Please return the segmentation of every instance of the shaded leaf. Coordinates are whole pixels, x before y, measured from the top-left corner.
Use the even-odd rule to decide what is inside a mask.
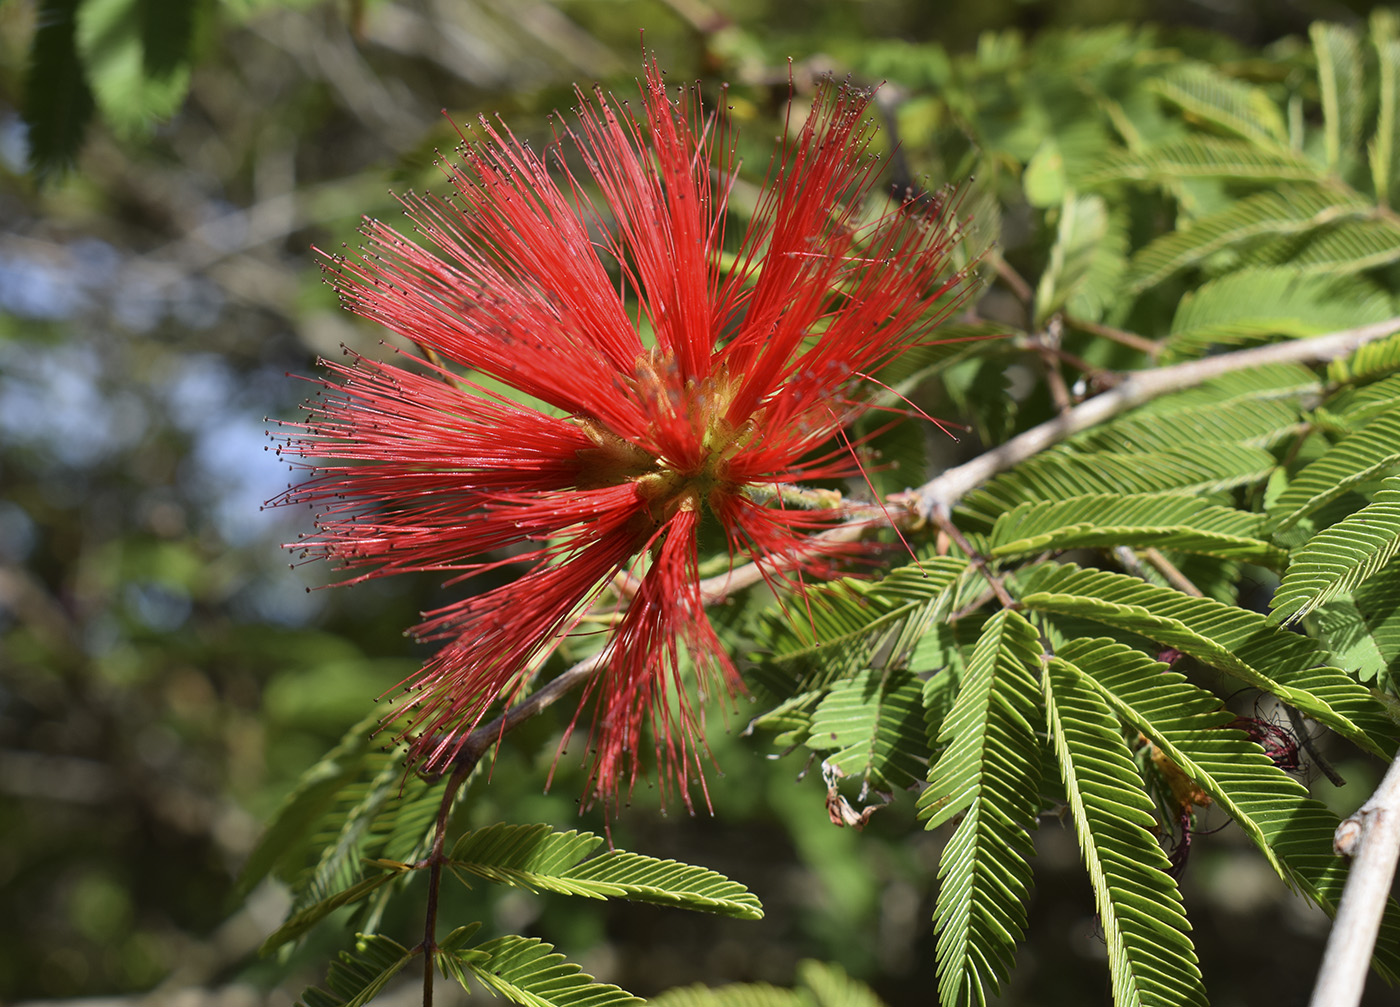
[[[904,788],[920,783],[928,771],[922,683],[909,671],[901,669],[879,671],[868,669],[835,684],[821,701],[813,716],[806,746],[817,752],[836,750],[824,761],[839,768],[846,776],[860,776],[885,789]]]
[[[1056,239],[1035,294],[1037,326],[1058,311],[1065,310],[1075,317],[1096,321],[1103,317],[1106,307],[1114,301],[1121,276],[1125,270],[1128,235],[1123,215],[1110,213],[1107,203],[1097,195],[1077,196],[1071,193],[1060,208]]]
[[[468,974],[488,990],[524,1007],[640,1007],[644,1001],[611,984],[599,983],[541,940],[512,935],[488,941],[474,948],[443,951],[438,960],[465,988],[465,978]]]
[[[1304,338],[1389,319],[1393,312],[1387,296],[1369,284],[1323,276],[1304,276],[1292,267],[1260,268],[1242,270],[1208,282],[1183,296],[1174,317],[1166,345],[1171,357],[1191,357],[1203,354],[1211,347],[1248,345],[1279,337]]]
[[[1268,528],[1275,535],[1291,527],[1304,517],[1361,483],[1390,474],[1400,463],[1400,413],[1386,412],[1342,440],[1298,472],[1285,491],[1273,502],[1268,511]]]
[[[1064,448],[1039,454],[965,497],[959,512],[991,526],[999,515],[1025,502],[1065,500],[1073,497],[1106,493],[1136,494],[1172,491],[1184,494],[1208,493],[1264,480],[1277,464],[1267,451],[1223,443],[1214,445],[1209,453],[1183,448],[1166,450],[1080,453]]]
[[[1075,615],[1142,636],[1166,647],[1171,647],[1234,676],[1247,685],[1269,692],[1374,754],[1389,757],[1400,741],[1400,731],[1370,694],[1346,673],[1326,665],[1327,655],[1316,642],[1269,623],[1263,615],[1206,598],[1197,598],[1113,572],[1084,570],[1071,564],[1046,563],[1024,574],[1022,603],[1031,609]]]
[[[1355,194],[1328,190],[1318,186],[1293,185],[1256,193],[1231,203],[1221,210],[1157,237],[1133,256],[1127,281],[1134,292],[1149,288],[1181,270],[1198,264],[1224,250],[1263,238],[1303,235],[1337,221],[1374,212],[1372,206]]]
[[[750,919],[763,917],[759,900],[742,885],[708,869],[611,849],[585,860],[603,842],[601,837],[588,833],[555,831],[545,825],[515,825],[500,823],[464,834],[452,848],[447,865],[460,878],[466,874],[533,891],[549,891],[595,899],[620,898]]]
[[[1335,915],[1347,874],[1346,862],[1333,851],[1332,838],[1339,819],[1322,804],[1310,798],[1304,785],[1280,769],[1266,753],[1242,731],[1229,726],[1235,719],[1215,696],[1188,683],[1185,678],[1143,654],[1109,640],[1078,640],[1068,643],[1059,654],[1082,671],[1115,713],[1161,750],[1251,838],[1285,882],[1300,889],[1331,915]],[[1385,922],[1386,936],[1377,944],[1377,965],[1391,976],[1400,962],[1400,928],[1393,907]]]
[[[392,880],[411,869],[409,865],[379,861],[373,865],[380,868],[383,872],[364,879],[344,890],[327,897],[292,914],[290,918],[262,943],[260,953],[266,955],[283,945],[302,936],[323,919],[338,909],[361,901]]]
[[[1107,947],[1114,1000],[1116,1004],[1206,1005],[1206,999],[1194,950],[1186,931],[1191,929],[1168,861],[1150,830],[1157,827],[1134,760],[1125,743],[1117,718],[1077,666],[1060,656],[1050,659],[1042,679],[1051,735],[1084,860],[1094,888],[1096,904]]]
[[[354,952],[342,951],[329,968],[326,989],[311,987],[304,992],[297,1007],[361,1007],[379,994],[388,983],[417,953],[382,935],[358,935],[357,947]]]
[[[1148,83],[1148,88],[1179,107],[1192,119],[1204,122],[1265,147],[1285,147],[1287,139],[1287,129],[1282,112],[1263,90],[1228,77],[1209,64],[1192,61],[1173,67],[1162,77]]]
[[[1362,90],[1363,74],[1360,46],[1354,33],[1342,25],[1318,21],[1310,25],[1310,35],[1314,46],[1323,111],[1324,133],[1327,167],[1334,172],[1339,169],[1344,154],[1349,153],[1359,140],[1362,115],[1364,111]]]
[[[1385,480],[1371,503],[1316,535],[1298,550],[1270,604],[1274,618],[1286,624],[1306,615],[1318,606],[1342,594],[1348,594],[1390,562],[1400,551],[1400,476]]]
[[[1271,566],[1281,566],[1287,557],[1286,552],[1262,540],[1262,518],[1226,507],[1204,504],[1190,497],[1164,494],[1111,495],[1099,494],[1041,503],[1024,503],[999,517],[989,539],[993,558],[1083,547],[1148,546],[1250,561]]]
[[[1191,137],[1169,140],[1144,150],[1124,152],[1105,159],[1103,166],[1086,180],[1086,185],[1098,185],[1115,181],[1142,181],[1165,184],[1187,179],[1219,179],[1258,182],[1316,181],[1321,179],[1321,172],[1301,154],[1281,149],[1263,149],[1244,141]]]
[[[41,0],[36,17],[36,29],[30,45],[29,63],[25,81],[24,118],[28,131],[30,166],[41,180],[62,173],[74,163],[96,105],[76,45],[76,19],[80,0]]]
[[[988,620],[964,674],[956,701],[943,722],[939,740],[947,746],[929,773],[929,785],[918,800],[918,811],[930,830],[960,814],[964,816],[944,850],[940,863],[941,882],[934,919],[938,929],[939,994],[943,1005],[984,1002],[987,989],[997,992],[1013,966],[1016,946],[1024,937],[1033,845],[1029,834],[1039,810],[1041,751],[1032,723],[1038,705],[1032,668],[1039,668],[1041,650],[1035,630],[1021,615],[1005,609]]]
[[[1360,680],[1374,683],[1377,687],[1393,694],[1400,689],[1400,564],[1392,564],[1361,585],[1353,595],[1342,595],[1321,606],[1308,617],[1308,626],[1325,642],[1341,666],[1353,671]]]

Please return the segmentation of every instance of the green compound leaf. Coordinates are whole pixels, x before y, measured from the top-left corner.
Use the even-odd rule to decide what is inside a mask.
[[[1316,642],[1269,623],[1264,616],[1207,598],[1195,598],[1116,573],[1085,570],[1071,564],[1046,563],[1024,575],[1022,603],[1034,610],[1078,616],[1144,637],[1180,651],[1236,677],[1244,683],[1272,694],[1375,754],[1388,758],[1400,741],[1400,731],[1366,689],[1347,674],[1325,664],[1329,657]]]
[[[1327,166],[1330,171],[1338,171],[1345,155],[1350,154],[1359,141],[1362,117],[1364,113],[1363,82],[1364,73],[1359,42],[1352,31],[1338,24],[1315,22],[1310,28],[1317,64],[1323,111],[1324,133]]]
[[[1345,219],[1333,225],[1306,236],[1301,240],[1282,240],[1265,244],[1248,258],[1263,264],[1283,264],[1309,275],[1341,277],[1388,265],[1400,259],[1396,244],[1400,239],[1400,225],[1388,220],[1367,220]]]
[[[1164,77],[1148,82],[1149,88],[1196,120],[1207,123],[1266,148],[1286,149],[1288,133],[1283,114],[1273,100],[1261,89],[1227,77],[1209,64],[1192,61],[1173,67]]]
[[[1076,318],[1098,320],[1116,299],[1126,264],[1128,238],[1125,215],[1111,213],[1104,199],[1098,195],[1078,196],[1070,193],[1060,208],[1056,241],[1052,247],[1049,262],[1041,277],[1035,296],[1036,324],[1040,325],[1053,314],[1065,309]]]
[[[1400,477],[1392,477],[1385,480],[1371,503],[1310,539],[1296,554],[1270,604],[1274,618],[1286,624],[1303,617],[1319,606],[1342,594],[1348,594],[1388,564],[1400,551]]]
[[[1231,203],[1223,209],[1194,221],[1183,228],[1169,232],[1155,239],[1133,256],[1127,282],[1136,293],[1159,283],[1178,271],[1198,264],[1221,251],[1262,239],[1308,234],[1323,226],[1375,211],[1366,200],[1350,192],[1339,193],[1317,186],[1286,186],[1274,191],[1259,192]]]
[[[586,832],[556,832],[546,825],[516,825],[500,823],[462,835],[453,847],[447,865],[465,885],[466,874],[533,891],[546,891],[596,899],[619,898],[749,919],[762,918],[761,902],[744,886],[708,869],[611,849],[585,860],[603,841],[601,837]]]
[[[1272,454],[1261,449],[1217,442],[1209,452],[1183,448],[1146,451],[1080,452],[1066,446],[1037,455],[967,496],[958,512],[990,528],[1001,514],[1023,503],[1066,500],[1073,497],[1107,493],[1136,494],[1164,492],[1198,495],[1263,481],[1277,465]]]
[[[1256,844],[1286,884],[1299,889],[1331,915],[1335,914],[1347,873],[1346,862],[1334,853],[1331,842],[1339,819],[1321,803],[1310,798],[1302,783],[1282,771],[1246,733],[1231,726],[1235,719],[1215,696],[1188,683],[1184,677],[1137,651],[1108,639],[1075,639],[1060,650],[1059,656],[1079,668],[1115,714],[1161,750],[1235,822]],[[1391,910],[1377,948],[1377,967],[1390,976],[1400,965],[1400,923]]]
[[[1050,502],[1021,504],[999,518],[989,538],[990,555],[999,558],[1084,547],[1149,546],[1281,567],[1286,560],[1287,552],[1262,540],[1262,518],[1229,507],[1209,505],[1187,496],[1164,494],[1117,495],[1097,494]]]
[[[816,708],[805,745],[816,752],[835,751],[824,759],[847,776],[861,776],[882,789],[906,788],[921,782],[928,772],[922,683],[910,670],[898,669],[881,672],[869,668],[834,685]]]
[[[823,688],[866,667],[901,666],[949,598],[952,589],[969,568],[967,562],[943,556],[898,568],[880,581],[848,579],[806,588],[805,609],[797,619],[780,612],[765,619],[759,629],[761,651],[754,655],[757,666],[750,675],[755,684],[776,698],[787,699]]]
[[[334,807],[338,795],[362,772],[364,763],[372,751],[372,736],[378,718],[370,717],[351,728],[335,748],[303,774],[295,789],[286,798],[248,859],[237,883],[236,891],[244,896],[270,872],[276,870],[282,880],[292,880],[303,865],[308,839]]]
[[[1361,483],[1388,475],[1400,465],[1400,412],[1390,411],[1381,414],[1354,433],[1346,437],[1302,469],[1268,510],[1268,530],[1275,535],[1290,528],[1301,519]]]
[[[1245,141],[1191,137],[1169,140],[1143,150],[1126,152],[1107,158],[1103,166],[1086,180],[1086,185],[1095,186],[1118,181],[1144,181],[1166,186],[1186,179],[1216,179],[1232,181],[1265,183],[1321,181],[1324,173],[1301,154],[1281,149],[1264,149]]]
[[[647,1000],[648,1007],[813,1007],[812,1001],[806,991],[783,988],[766,983],[734,983],[712,988],[702,984],[673,988]]]
[[[1178,1006],[1207,1004],[1193,947],[1187,933],[1190,928],[1176,883],[1167,872],[1171,866],[1150,830],[1157,826],[1135,762],[1113,712],[1079,667],[1062,657],[1051,658],[1042,679],[1050,731],[1084,860],[1092,883],[1107,949],[1115,1004]]]
[[[1392,695],[1400,692],[1400,564],[1392,564],[1365,582],[1352,594],[1341,595],[1318,608],[1308,618],[1308,625],[1326,644],[1342,667],[1353,670],[1361,681],[1370,683]]]
[[[1183,296],[1174,317],[1166,346],[1170,358],[1197,357],[1211,348],[1249,345],[1280,337],[1303,338],[1386,320],[1394,313],[1388,297],[1371,283],[1321,276],[1304,276],[1292,267],[1261,267],[1241,270],[1205,284]]]
[[[407,864],[378,861],[373,866],[383,869],[381,873],[367,877],[346,889],[325,898],[294,913],[287,921],[265,940],[260,949],[260,954],[267,955],[284,944],[301,937],[323,919],[339,908],[360,902],[397,877],[412,869]]]
[[[1365,344],[1348,357],[1333,361],[1328,364],[1327,375],[1329,383],[1337,384],[1373,380],[1400,370],[1400,333]]]
[[[798,982],[812,992],[818,1007],[883,1007],[883,1003],[870,987],[850,976],[840,966],[813,960],[806,960],[798,964],[797,975]]]
[[[1121,428],[1132,429],[1141,419],[1151,423],[1175,423],[1178,416],[1193,414],[1197,411],[1231,407],[1251,403],[1287,401],[1295,408],[1301,398],[1318,394],[1323,385],[1309,368],[1295,364],[1281,364],[1240,370],[1211,379],[1198,386],[1153,400],[1134,410],[1126,417],[1108,425],[1106,431],[1115,431]],[[1191,436],[1207,436],[1208,425],[1203,423],[1193,428]],[[1087,432],[1080,437],[1093,438],[1095,433]],[[1212,441],[1222,438],[1208,437]]]
[[[1271,389],[1264,393],[1209,404],[1175,408],[1163,403],[1159,408],[1135,410],[1127,417],[1075,437],[1068,444],[1080,450],[1135,451],[1173,450],[1185,443],[1204,445],[1226,444],[1269,450],[1290,437],[1301,433],[1304,425],[1300,417],[1301,399],[1321,386],[1310,375],[1308,383],[1289,389]]]
[[[1029,835],[1039,810],[1041,746],[1032,726],[1038,704],[1037,688],[1031,669],[1039,667],[1042,651],[1035,630],[1021,615],[1005,609],[989,619],[964,673],[957,699],[942,724],[940,739],[948,745],[929,773],[929,784],[918,801],[918,812],[930,830],[960,814],[964,816],[944,851],[940,865],[941,884],[934,918],[938,929],[939,993],[943,1005],[985,1002],[987,987],[996,993],[1013,965],[1016,946],[1024,937],[1033,845]]]
[[[438,964],[465,988],[467,976],[472,977],[486,989],[524,1007],[640,1007],[646,1002],[615,986],[596,982],[577,965],[569,962],[550,945],[536,939],[512,935],[494,939],[472,948],[444,950],[438,955]]]
[[[120,134],[133,137],[149,132],[159,122],[176,113],[188,91],[190,76],[187,47],[193,24],[192,2],[173,5],[185,8],[179,16],[160,19],[153,10],[152,16],[164,21],[168,30],[178,31],[183,20],[186,52],[181,55],[179,42],[170,35],[152,32],[143,11],[154,0],[84,0],[78,13],[77,40],[103,118]],[[147,42],[156,47],[147,55]]]
[[[869,987],[846,974],[838,965],[805,959],[798,964],[796,972],[798,987],[793,989],[780,988],[766,983],[735,983],[717,987],[710,987],[700,984],[672,989],[648,1000],[649,1007],[884,1007],[883,1003]]]
[[[304,932],[310,926],[299,926],[294,934],[283,933],[307,912],[365,884],[362,896],[339,904],[361,903],[356,925],[367,930],[374,928],[386,905],[404,879],[398,874],[385,875],[365,867],[377,863],[414,863],[427,854],[442,795],[440,784],[405,775],[401,746],[385,750],[377,740],[380,727],[392,733],[394,725],[382,725],[374,714],[349,730],[336,748],[308,771],[286,801],[254,851],[239,882],[239,891],[247,892],[269,872],[292,887],[293,901],[288,921],[275,937],[287,940]]]
[[[1376,8],[1371,15],[1371,35],[1376,54],[1378,103],[1376,131],[1368,146],[1368,158],[1377,203],[1392,204],[1400,171],[1400,37],[1400,30],[1395,13],[1387,8]]]
[[[296,1007],[361,1007],[380,993],[393,977],[418,954],[384,936],[360,934],[355,952],[342,951],[329,968],[326,989],[314,987],[306,989]]]
[[[37,11],[35,32],[31,42],[25,85],[24,119],[28,129],[30,165],[36,176],[43,179],[58,175],[73,165],[95,108],[95,102],[77,49],[76,28],[79,0],[43,0]]]

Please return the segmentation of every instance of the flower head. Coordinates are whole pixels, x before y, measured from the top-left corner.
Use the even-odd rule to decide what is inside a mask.
[[[866,224],[861,204],[877,167],[867,149],[869,92],[827,84],[806,121],[776,154],[752,222],[740,237],[729,232],[734,143],[723,118],[706,113],[694,89],[670,92],[654,62],[643,81],[644,117],[601,92],[580,98],[576,125],[562,127],[558,147],[571,156],[548,159],[485,118],[449,173],[452,196],[405,195],[413,239],[370,219],[362,255],[333,258],[332,278],[348,308],[412,340],[424,353],[404,366],[358,357],[329,367],[334,373],[281,450],[316,462],[311,477],[278,500],[321,507],[316,530],[301,546],[369,578],[411,570],[452,571],[460,580],[518,567],[520,575],[430,614],[414,632],[444,645],[407,687],[395,710],[409,710],[410,761],[428,771],[446,767],[494,701],[511,698],[614,583],[627,582],[599,670],[586,690],[594,699],[592,794],[611,804],[636,779],[646,726],[659,762],[686,796],[701,772],[698,696],[714,677],[732,694],[739,681],[704,612],[698,572],[699,537],[706,522],[721,530],[731,556],[759,562],[769,578],[827,572],[842,547],[812,536],[849,516],[838,506],[805,509],[794,502],[806,482],[854,475],[859,467],[842,430],[863,411],[867,375],[922,341],[962,287],[962,274],[948,275],[948,251],[956,235],[944,216],[895,207]],[[682,681],[683,650],[701,683],[697,694]]]

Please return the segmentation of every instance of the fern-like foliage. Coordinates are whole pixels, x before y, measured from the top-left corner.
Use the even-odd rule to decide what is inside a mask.
[[[809,588],[799,603],[803,609],[766,616],[760,627],[754,681],[776,697],[787,698],[822,689],[835,680],[862,667],[900,666],[939,610],[951,602],[950,590],[968,570],[967,563],[949,558],[936,558],[901,568],[879,581],[848,579]]]
[[[543,825],[520,826],[501,823],[466,833],[453,846],[448,861],[448,867],[465,882],[467,874],[534,891],[549,891],[596,899],[619,898],[691,909],[746,919],[762,918],[761,902],[743,886],[708,869],[613,849],[588,857],[603,841],[602,837],[581,832],[556,832]]]
[[[1340,665],[1354,671],[1362,682],[1371,682],[1391,695],[1397,694],[1400,683],[1400,565],[1392,563],[1352,593],[1339,596],[1321,606],[1306,620],[1308,625],[1328,647]]]
[[[1181,270],[1203,264],[1213,256],[1267,239],[1304,235],[1341,220],[1367,215],[1373,207],[1355,192],[1338,194],[1316,185],[1289,185],[1253,194],[1155,239],[1132,256],[1128,280],[1134,291],[1142,291],[1159,283]]]
[[[1051,658],[1042,679],[1051,735],[1080,845],[1093,886],[1108,951],[1115,1004],[1205,1005],[1206,998],[1193,948],[1187,933],[1190,927],[1167,859],[1149,830],[1157,826],[1135,762],[1124,741],[1115,713],[1087,682],[1083,671],[1064,657]]]
[[[1121,719],[1137,730],[1161,751],[1256,843],[1283,880],[1301,889],[1330,914],[1335,913],[1346,877],[1346,863],[1332,852],[1332,839],[1339,820],[1295,779],[1282,771],[1247,734],[1230,726],[1235,718],[1224,709],[1217,697],[1194,686],[1141,653],[1110,640],[1076,640],[1062,648],[1060,655],[1077,666]],[[1385,918],[1385,935],[1377,947],[1377,965],[1391,978],[1400,964],[1400,915],[1394,906]]]
[[[925,728],[923,685],[908,669],[864,670],[833,685],[817,706],[810,725],[807,747],[817,752],[831,752],[824,760],[847,776],[859,776],[881,789],[907,788],[922,781],[927,771],[927,757],[924,751]]]
[[[1360,137],[1364,107],[1362,87],[1364,72],[1359,42],[1352,30],[1337,24],[1319,22],[1312,25],[1310,31],[1316,57],[1324,127],[1326,166],[1334,172],[1341,168],[1343,155],[1352,151]]]
[[[1395,182],[1400,170],[1400,148],[1397,144],[1400,124],[1400,41],[1395,13],[1385,8],[1377,8],[1371,15],[1371,40],[1375,53],[1377,68],[1377,97],[1378,103],[1375,133],[1368,145],[1368,163],[1378,204],[1392,203]]]
[[[1041,753],[1032,722],[1038,704],[1033,670],[1040,666],[1040,647],[1033,627],[1019,614],[1004,610],[988,621],[967,668],[956,702],[941,725],[940,740],[948,745],[929,773],[929,785],[917,803],[929,829],[964,815],[940,860],[941,885],[934,918],[939,931],[940,999],[945,1006],[985,1002],[988,989],[997,992],[1013,964],[1015,950],[1024,933],[1033,846],[1030,837],[1039,808]]]
[[[1170,491],[1183,495],[1211,493],[1263,480],[1277,464],[1271,454],[1259,449],[1221,443],[1208,454],[1184,448],[1155,451],[1126,451],[1083,453],[1067,448],[1046,452],[996,479],[967,497],[959,512],[961,516],[989,528],[1000,514],[1022,504],[1107,493],[1142,494]]]
[[[360,927],[372,932],[387,901],[409,875],[395,866],[417,861],[426,855],[441,799],[441,790],[429,781],[405,775],[401,749],[386,749],[375,741],[381,726],[377,718],[368,718],[350,729],[335,749],[307,771],[282,806],[272,824],[252,854],[239,882],[244,891],[270,872],[292,888],[293,902],[287,922],[265,942],[264,951],[301,936],[334,909],[347,905],[362,905],[356,916]]]
[[[1100,185],[1116,181],[1141,181],[1167,183],[1183,179],[1222,179],[1266,183],[1309,182],[1318,179],[1319,171],[1302,155],[1287,149],[1259,146],[1246,141],[1195,136],[1185,139],[1172,139],[1144,151],[1125,151],[1107,159],[1097,171],[1086,180],[1088,185]]]
[[[470,989],[467,979],[472,978],[484,988],[523,1007],[640,1007],[645,1001],[611,984],[599,983],[542,940],[517,936],[503,936],[466,949],[461,946],[468,932],[448,938],[438,958],[439,965],[466,989]]]
[[[1299,619],[1320,605],[1344,593],[1349,593],[1389,563],[1400,551],[1400,477],[1387,478],[1371,503],[1315,536],[1297,552],[1270,604],[1276,617],[1287,623]]]
[[[1042,323],[1054,313],[1064,311],[1078,318],[1100,319],[1113,299],[1126,266],[1127,224],[1125,216],[1110,213],[1104,200],[1096,194],[1065,199],[1062,205],[1060,222],[1049,262],[1036,292],[1037,322]]]
[[[718,987],[695,985],[671,989],[647,1001],[653,1007],[884,1007],[883,1003],[869,987],[850,976],[838,966],[813,960],[804,960],[798,964],[796,972],[797,986],[790,989],[763,983],[736,983]]]
[[[777,732],[782,746],[800,744],[808,739],[814,714],[832,685],[867,668],[879,672],[906,667],[938,615],[957,603],[959,586],[967,580],[968,564],[961,560],[937,556],[898,570],[880,581],[849,579],[808,588],[801,612],[790,611],[785,615],[764,614],[757,631],[759,649],[753,653],[749,679],[760,698],[768,700],[771,709],[754,719],[749,728]],[[907,737],[898,717],[883,728],[877,703],[871,744],[878,745],[879,732],[892,730]],[[825,752],[836,746],[818,740],[812,750]],[[861,695],[868,700],[874,693],[862,691]]]
[[[1400,467],[1400,413],[1388,412],[1378,416],[1301,470],[1269,509],[1269,528],[1276,534],[1288,529],[1301,519],[1360,483],[1383,476]]]
[[[1368,692],[1342,671],[1318,664],[1327,655],[1316,642],[1276,627],[1262,615],[1205,598],[1196,598],[1112,572],[1083,570],[1071,564],[1045,564],[1028,573],[1022,586],[1022,603],[1035,610],[1079,616],[1151,639],[1163,646],[1174,648],[1240,679],[1242,683],[1269,692],[1377,755],[1387,756],[1395,750],[1400,732]]]
[[[385,861],[371,863],[378,871],[340,891],[325,896],[293,912],[286,921],[263,942],[259,953],[269,954],[283,945],[301,937],[333,912],[346,906],[355,905],[371,896],[393,880],[411,869],[409,865]]]
[[[354,952],[343,951],[329,968],[326,988],[312,987],[305,990],[296,1007],[361,1007],[372,1000],[418,954],[381,935],[357,935],[357,946]]]
[[[1327,374],[1329,381],[1339,385],[1354,381],[1360,382],[1369,381],[1387,375],[1393,375],[1400,370],[1400,334],[1363,345],[1350,356],[1333,361],[1328,365]]]
[[[1184,296],[1179,304],[1166,345],[1169,359],[1197,357],[1210,348],[1250,345],[1282,336],[1300,338],[1385,320],[1393,313],[1388,297],[1366,282],[1323,276],[1300,276],[1294,266],[1246,268],[1206,283]]]
[[[1145,545],[1226,558],[1241,559],[1269,566],[1281,566],[1287,554],[1263,540],[1261,518],[1228,507],[1204,504],[1185,496],[1162,494],[1097,494],[1050,502],[1021,504],[998,519],[989,538],[990,556],[1007,557],[1076,548]]]
[[[1283,113],[1265,91],[1227,76],[1208,63],[1192,61],[1179,64],[1148,85],[1160,96],[1179,107],[1182,111],[1223,131],[1251,141],[1263,148],[1286,149],[1288,136]]]

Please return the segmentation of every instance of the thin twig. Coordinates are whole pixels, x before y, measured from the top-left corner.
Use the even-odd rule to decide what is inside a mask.
[[[1113,548],[1114,555],[1128,574],[1146,582],[1150,580],[1146,567],[1133,548],[1126,546],[1117,546]]]
[[[885,513],[879,508],[868,508],[874,511],[874,516],[864,510],[856,519],[816,534],[809,539],[803,552],[765,561],[767,569],[754,562],[742,564],[724,573],[702,580],[699,585],[701,596],[706,606],[721,602],[734,593],[763,581],[766,575],[795,567],[806,552],[820,552],[824,546],[857,541],[871,527],[885,522]],[[896,509],[891,505],[889,511]]]
[[[1027,313],[1034,298],[1034,291],[1026,280],[993,249],[987,253],[986,258],[1002,281],[1006,283],[1018,300],[1027,308]]]
[[[1353,856],[1351,866],[1309,1007],[1354,1007],[1360,1003],[1373,951],[1400,855],[1400,756],[1394,760],[1377,790],[1356,813],[1343,821],[1335,832],[1334,847],[1339,854]]]
[[[991,590],[1003,608],[1012,608],[1019,607],[1006,590],[1001,578],[993,574],[989,568],[985,557],[978,553],[968,540],[952,521],[947,511],[937,511],[932,516],[932,520],[968,558],[970,563],[978,570],[987,581]]]
[[[1050,393],[1058,412],[1065,414],[1074,406],[1068,386],[1060,370],[1058,353],[1062,324],[1058,318],[1052,318],[1044,332],[1032,334],[1030,344],[1040,358]]]
[[[423,1007],[432,1007],[434,986],[437,918],[442,871],[447,859],[444,854],[448,820],[456,795],[488,749],[512,729],[542,711],[596,671],[609,652],[605,649],[595,655],[580,661],[490,722],[473,730],[464,741],[448,778],[436,819],[432,846],[429,855],[414,866],[429,869],[428,891],[423,942],[420,946],[424,956]]]
[[[1204,597],[1204,593],[1157,549],[1149,547],[1142,550],[1142,557],[1166,579],[1171,586],[1183,593],[1193,597]]]
[[[1291,705],[1280,703],[1289,719],[1290,727],[1300,746],[1309,757],[1314,765],[1323,773],[1333,785],[1339,788],[1346,786],[1346,780],[1334,766],[1324,757],[1307,727],[1303,714]]]
[[[435,972],[436,933],[439,898],[447,825],[453,803],[459,789],[475,768],[479,759],[478,755],[468,761],[459,760],[446,785],[437,816],[431,850],[425,861],[429,869],[429,883],[423,941],[421,947],[424,957],[423,1007],[432,1007]]]
[[[1155,360],[1161,352],[1161,344],[1131,332],[1066,315],[1065,322],[1069,327],[1102,337],[1147,354],[1150,358]]]
[[[609,653],[606,649],[577,663],[490,722],[473,730],[464,742],[456,761],[460,764],[469,760],[474,765],[491,746],[499,741],[504,734],[541,712],[595,672],[605,661]]]
[[[941,474],[917,490],[917,512],[929,520],[938,508],[951,509],[963,496],[989,479],[1073,435],[1104,422],[1128,410],[1167,393],[1183,390],[1237,370],[1273,364],[1326,361],[1339,357],[1366,343],[1400,332],[1400,316],[1386,321],[1303,340],[1294,340],[1230,353],[1162,368],[1131,372],[1114,388],[1030,430],[964,464]]]
[[[865,508],[858,519],[813,537],[812,546],[857,540],[871,524],[893,517],[899,521],[930,520],[938,506],[950,511],[969,492],[1001,473],[1079,432],[1092,427],[1163,394],[1183,390],[1233,371],[1278,363],[1325,362],[1344,355],[1361,346],[1400,331],[1400,316],[1386,321],[1314,337],[1244,350],[1172,366],[1123,374],[1117,386],[1028,431],[962,465],[947,470],[915,490],[889,497],[889,509]],[[701,582],[700,589],[707,606],[762,581],[765,575],[757,564],[748,563]]]

